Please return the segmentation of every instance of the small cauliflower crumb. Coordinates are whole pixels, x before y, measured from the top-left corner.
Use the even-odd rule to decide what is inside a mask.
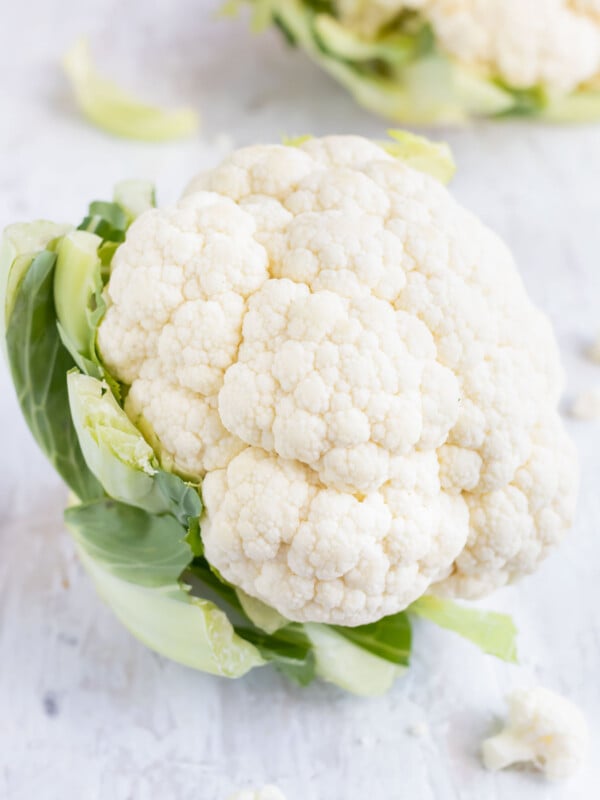
[[[267,785],[259,789],[245,789],[237,792],[228,799],[230,800],[287,800],[279,788],[273,785]]]
[[[580,393],[576,398],[571,408],[570,415],[578,420],[590,421],[600,419],[600,387],[597,387]]]
[[[552,781],[567,778],[576,772],[586,757],[589,745],[589,736],[586,722],[580,710],[569,700],[545,688],[537,687],[531,689],[518,689],[508,697],[509,711],[508,724],[499,734],[484,741],[482,747],[483,764],[487,769],[495,771],[520,763],[530,763]]]

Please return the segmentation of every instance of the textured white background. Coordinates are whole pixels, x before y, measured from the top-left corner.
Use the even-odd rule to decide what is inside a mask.
[[[101,603],[75,558],[61,522],[63,489],[37,450],[19,416],[5,368],[0,368],[0,799],[13,800],[223,800],[233,788],[273,781],[295,800],[401,800],[530,800],[590,800],[600,795],[600,758],[596,747],[600,730],[600,423],[569,423],[581,454],[583,478],[577,525],[564,545],[534,577],[489,599],[490,606],[513,611],[520,629],[521,667],[504,666],[450,635],[417,625],[413,669],[385,699],[358,700],[324,684],[297,691],[268,668],[235,683],[191,672],[151,654],[127,634]],[[172,201],[193,172],[215,161],[224,150],[221,134],[231,135],[236,145],[277,139],[283,134],[350,132],[382,136],[384,123],[355,108],[347,96],[299,55],[287,51],[275,34],[251,39],[245,21],[213,23],[213,6],[201,0],[87,0],[1,0],[0,13],[0,224],[41,216],[64,221],[78,220],[88,199],[108,196],[116,179],[137,176],[157,179],[160,201]],[[453,145],[460,169],[454,185],[456,194],[510,242],[531,292],[555,323],[568,373],[567,400],[580,389],[600,384],[600,367],[589,364],[582,353],[600,325],[600,127],[562,129],[510,123],[441,132]],[[586,770],[570,783],[552,787],[524,772],[485,774],[477,760],[478,744],[502,711],[505,690],[536,679],[569,695],[585,709],[592,729],[593,751]],[[141,145],[112,139],[87,126],[75,113],[58,67],[59,56],[77,35],[89,32],[100,64],[124,83],[159,101],[174,98],[198,107],[204,116],[203,138],[181,144]],[[421,740],[410,735],[407,727],[425,721],[431,733]]]

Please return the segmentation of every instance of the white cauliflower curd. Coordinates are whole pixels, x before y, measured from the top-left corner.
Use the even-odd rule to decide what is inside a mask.
[[[531,305],[507,247],[433,179],[387,154],[379,145],[354,136],[307,140],[300,147],[256,146],[235,152],[217,168],[196,178],[175,207],[144,212],[131,226],[115,256],[107,294],[108,310],[98,332],[98,345],[107,368],[129,387],[125,411],[151,437],[163,463],[201,482],[205,509],[201,524],[206,557],[226,580],[293,620],[356,626],[400,611],[429,589],[471,599],[532,571],[570,525],[576,490],[575,454],[556,411],[563,376],[548,320]]]
[[[505,728],[498,734],[484,741],[482,747],[483,764],[490,770],[502,769],[515,764],[528,763],[543,772],[549,780],[565,779],[575,773],[586,757],[589,747],[589,735],[586,722],[580,710],[566,698],[542,687],[530,689],[519,689],[509,696],[509,719]]]
[[[600,69],[600,2],[596,0],[373,0],[337,0],[337,9],[342,22],[368,37],[377,35],[381,29],[404,13],[416,11],[430,24],[439,49],[463,64],[499,77],[512,87],[524,89],[541,85],[555,92],[570,92],[583,83],[596,77]]]

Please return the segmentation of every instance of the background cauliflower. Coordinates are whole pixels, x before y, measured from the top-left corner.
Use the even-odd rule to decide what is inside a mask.
[[[597,75],[600,70],[600,5],[596,2],[575,2],[569,0],[477,0],[377,0],[373,2],[360,0],[338,0],[336,7],[342,21],[368,37],[376,37],[380,30],[406,12],[418,11],[429,24],[441,51],[463,63],[500,78],[514,88],[525,89],[541,85],[558,92],[568,92]]]
[[[393,119],[419,123],[460,121],[470,115],[539,114],[556,119],[585,119],[600,116],[600,6],[596,0],[402,0],[335,0],[317,6],[307,0],[253,0],[256,20],[271,19],[285,31],[289,39],[300,46],[353,93],[360,104]]]
[[[109,307],[98,331],[98,346],[107,369],[129,387],[125,409],[137,426],[151,434],[164,464],[203,483],[202,537],[207,558],[226,580],[293,620],[357,626],[403,610],[435,583],[435,591],[463,597],[477,597],[532,570],[570,524],[575,500],[575,454],[556,412],[562,374],[549,322],[531,304],[503,242],[456,203],[440,183],[389,156],[379,145],[353,136],[305,141],[300,147],[260,146],[239,150],[217,168],[196,178],[175,208],[147,211],[134,222],[116,253],[106,294]]]

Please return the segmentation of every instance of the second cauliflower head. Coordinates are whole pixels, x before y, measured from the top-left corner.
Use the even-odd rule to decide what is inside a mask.
[[[462,123],[473,117],[535,116],[554,122],[594,120],[600,117],[600,0],[327,0],[251,0],[254,31],[271,22],[283,31],[288,41],[299,48],[353,94],[359,105],[393,120],[418,125]]]
[[[580,85],[597,77],[600,70],[600,2],[595,0],[467,0],[339,0],[335,5],[342,21],[369,37],[377,35],[379,31],[410,12],[418,12],[430,25],[441,51],[464,64],[500,79],[515,89],[527,89],[542,85],[555,92],[571,92]]]
[[[115,256],[107,294],[108,310],[98,332],[98,345],[108,369],[128,386],[126,413],[151,439],[164,465],[201,482],[205,509],[201,524],[206,557],[225,579],[292,620],[358,626],[402,610],[427,590],[468,598],[478,597],[532,570],[570,524],[575,501],[576,459],[556,410],[563,378],[549,321],[531,305],[509,252],[499,238],[457,203],[437,180],[392,157],[378,144],[356,137],[329,137],[292,146],[254,146],[237,151],[216,168],[196,178],[174,208],[147,211],[133,223]]]

